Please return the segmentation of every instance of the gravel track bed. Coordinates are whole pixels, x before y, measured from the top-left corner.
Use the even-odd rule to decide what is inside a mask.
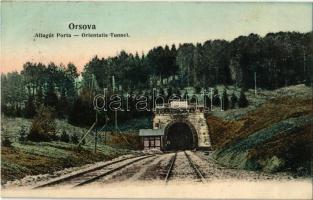
[[[199,151],[195,152],[196,153],[190,152],[188,153],[195,164],[200,170],[203,174],[206,180],[210,181],[215,180],[227,179],[238,180],[252,181],[261,180],[289,180],[294,179],[293,177],[285,173],[280,173],[272,174],[263,172],[251,171],[236,169],[227,168],[220,165],[214,162],[214,160],[210,159],[207,153]]]
[[[54,172],[51,174],[43,174],[31,176],[27,176],[24,178],[19,180],[9,181],[2,187],[5,188],[13,188],[18,187],[33,188],[33,187],[41,185],[48,182],[68,176],[72,175],[91,169],[113,162],[127,158],[129,158],[135,156],[134,154],[129,154],[127,155],[123,155],[118,157],[111,160],[96,162],[97,163],[88,164],[78,167],[72,167],[68,168],[58,171]]]
[[[154,180],[155,181],[164,181],[166,177],[167,172],[169,168],[170,162],[172,158],[174,155],[174,153],[168,153],[170,154],[165,154],[159,159],[155,161],[157,162],[153,165],[148,166],[147,170],[145,172],[139,179],[139,180],[146,181]]]
[[[132,182],[137,181],[139,177],[143,174],[148,167],[149,165],[153,165],[155,164],[155,160],[158,160],[160,157],[160,155],[156,155],[158,156],[151,157],[140,161],[130,165],[122,169],[115,172],[108,176],[101,178],[98,182],[98,183],[103,184],[107,184],[119,182]]]
[[[144,159],[134,163],[124,168],[102,178],[90,184],[107,184],[124,182],[126,183],[149,181],[164,181],[172,156],[173,158],[174,153],[165,153],[163,154],[156,154],[155,156]],[[195,165],[202,173],[207,181],[226,180],[243,180],[247,181],[266,180],[295,180],[293,176],[286,173],[279,173],[273,174],[262,172],[251,171],[227,168],[217,164],[214,160],[210,159],[207,152],[199,151],[196,152],[186,151]],[[29,176],[17,181],[8,182],[4,188],[14,188],[18,187],[31,188],[41,185],[45,183],[71,175],[106,164],[127,158],[133,157],[135,155],[129,154],[107,161],[99,162],[78,167],[69,168],[50,174],[46,174],[35,176]],[[172,172],[169,183],[182,182],[198,182],[199,180],[194,170],[190,165],[188,160],[183,151],[177,152],[177,157]],[[133,158],[117,163],[113,164],[102,169],[77,177],[71,179],[65,182],[50,187],[55,187],[70,188],[79,183],[97,175],[101,174],[128,163],[139,158]]]
[[[78,184],[85,181],[100,175],[110,171],[121,166],[137,160],[141,158],[135,157],[137,158],[133,158],[116,163],[113,164],[98,170],[87,173],[80,176],[76,177],[73,178],[68,181],[63,182],[57,185],[60,187],[73,187]],[[145,160],[144,158],[144,160],[140,161],[137,162],[141,162]],[[99,181],[94,181],[97,182]],[[110,176],[109,174],[108,176]]]
[[[198,180],[197,176],[194,170],[191,166],[186,156],[183,151],[181,151],[177,153],[176,161],[175,161],[170,179],[170,182],[185,181],[191,181]]]

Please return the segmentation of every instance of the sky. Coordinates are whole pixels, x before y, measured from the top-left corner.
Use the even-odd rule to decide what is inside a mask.
[[[195,43],[200,42],[202,43],[210,39],[222,39],[231,40],[241,35],[248,35],[253,32],[263,36],[269,32],[288,31],[308,32],[312,30],[312,3],[223,3],[201,2],[195,3],[185,2],[68,2],[1,2],[1,72],[21,71],[27,61],[47,64],[52,61],[57,64],[61,63],[65,65],[70,62],[74,63],[80,72],[89,60],[96,55],[103,57],[114,56],[122,50],[132,53],[145,53],[150,49],[159,45],[167,45],[189,42]],[[72,34],[91,33],[127,33],[131,36],[127,38],[83,38],[79,37],[63,38],[34,38],[35,33],[51,33],[68,33]],[[71,22],[78,24],[96,24],[96,30],[71,30],[67,27]]]

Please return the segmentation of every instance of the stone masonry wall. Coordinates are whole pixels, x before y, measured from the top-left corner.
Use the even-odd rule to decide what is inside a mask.
[[[198,142],[197,146],[201,148],[202,147],[207,148],[211,147],[211,143],[209,135],[209,130],[203,113],[201,112],[197,112],[197,111],[181,117],[185,118],[184,119],[192,124],[195,129],[197,133],[198,138]],[[161,113],[163,114],[155,114],[155,116],[153,120],[153,128],[156,129],[160,128],[165,129],[171,122],[175,122],[177,117],[171,114],[165,113]]]

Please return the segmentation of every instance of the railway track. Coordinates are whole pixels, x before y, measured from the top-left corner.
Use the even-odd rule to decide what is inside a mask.
[[[184,151],[184,154],[188,161],[189,165],[192,169],[196,175],[196,176],[200,182],[205,183],[206,181],[203,175],[203,174],[195,164],[194,162],[187,153],[188,152]],[[166,175],[165,180],[166,184],[170,181],[173,175],[173,171],[177,156],[177,152],[176,152],[170,161],[169,167]]]
[[[190,157],[186,152],[185,150],[184,153],[187,158],[189,162],[189,163],[194,170],[197,175],[197,176],[202,183],[206,182],[205,181],[205,179],[202,173],[199,169],[194,163]]]
[[[135,156],[128,158],[126,158],[108,163],[105,164],[97,167],[80,172],[75,174],[71,174],[67,176],[56,179],[38,186],[37,186],[32,189],[36,189],[48,187],[60,185],[68,185],[72,187],[77,187],[89,184],[98,180],[103,177],[107,176],[117,171],[127,167],[130,165],[145,159],[155,156],[156,155],[145,155],[143,156]],[[115,167],[111,167],[115,165],[118,165]]]
[[[32,189],[45,188],[55,186],[69,187],[71,188],[83,186],[96,182],[102,178],[106,177],[113,178],[110,175],[114,173],[124,169],[142,160],[157,156],[153,154],[154,155],[148,155],[134,156],[107,163],[90,169],[84,170],[80,172],[61,177],[35,187]],[[168,167],[166,170],[166,176],[164,180],[166,184],[171,180],[179,178],[183,179],[187,178],[196,179],[203,183],[206,181],[202,173],[191,158],[186,151],[181,152],[175,152],[173,156],[170,159]],[[189,169],[185,173],[184,169]],[[178,171],[179,175],[177,178],[177,172]],[[180,167],[184,170],[179,170]],[[172,172],[176,170],[175,174]]]
[[[172,170],[174,166],[175,160],[176,162],[177,152],[175,152],[175,153],[171,160],[170,161],[170,165],[168,170],[166,174],[165,181],[167,184],[169,180],[172,175]]]

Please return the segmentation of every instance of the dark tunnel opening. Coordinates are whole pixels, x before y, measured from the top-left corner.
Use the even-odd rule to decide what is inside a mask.
[[[171,151],[176,150],[189,150],[195,147],[194,146],[195,140],[194,142],[193,134],[191,129],[186,123],[178,122],[173,124],[168,128],[166,142],[166,149]]]

